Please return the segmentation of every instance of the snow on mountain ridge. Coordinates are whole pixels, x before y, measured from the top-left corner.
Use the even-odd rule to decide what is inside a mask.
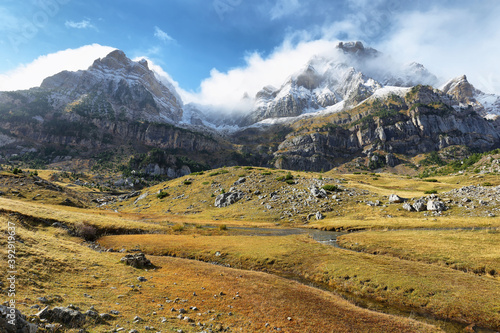
[[[495,119],[500,117],[500,96],[492,94],[487,94],[477,89],[471,84],[468,81],[466,75],[463,75],[452,79],[445,83],[440,89],[441,90],[454,98],[458,103],[457,108],[464,108],[473,107],[476,112],[488,119]]]
[[[86,70],[82,70],[75,72],[62,72],[47,78],[41,84],[42,89],[53,91],[56,107],[62,107],[74,102],[87,103],[93,105],[99,100],[103,98],[110,104],[116,115],[120,114],[132,120],[143,120],[176,123],[182,118],[182,104],[174,93],[156,78],[155,74],[150,70],[146,61],[135,62],[127,58],[123,51],[115,50],[103,58],[95,60],[93,64]]]

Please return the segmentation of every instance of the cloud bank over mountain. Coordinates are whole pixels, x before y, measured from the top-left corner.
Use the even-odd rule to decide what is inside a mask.
[[[202,79],[197,89],[187,88],[176,82],[176,78],[165,71],[171,65],[163,63],[157,54],[148,56],[150,62],[161,76],[170,80],[184,101],[215,106],[220,110],[235,111],[248,109],[249,99],[265,86],[270,84],[277,88],[294,72],[306,64],[312,56],[329,54],[333,52],[338,41],[360,40],[365,44],[393,57],[395,62],[404,63],[415,61],[421,63],[438,76],[442,83],[453,77],[465,74],[477,88],[490,93],[500,93],[500,66],[496,66],[500,45],[500,31],[497,27],[497,19],[500,15],[500,2],[487,0],[470,3],[463,1],[445,1],[438,3],[422,0],[410,4],[392,0],[349,0],[341,5],[327,5],[323,0],[306,5],[302,0],[282,1],[270,1],[268,9],[273,9],[270,21],[289,20],[295,17],[299,21],[321,16],[321,8],[333,18],[311,23],[304,28],[290,27],[284,40],[271,51],[249,50],[241,56],[243,60],[239,65],[224,71],[214,67],[206,78]],[[103,57],[115,48],[96,44],[73,48],[39,57],[31,63],[19,66],[15,69],[0,75],[0,90],[13,90],[30,88],[39,85],[42,79],[63,70],[85,69],[97,58]],[[157,38],[168,39],[165,32],[156,26]],[[136,57],[142,55],[135,49],[126,53]],[[334,16],[334,10],[338,11],[338,15]],[[142,53],[147,56],[147,50]],[[190,67],[183,70],[190,71]]]

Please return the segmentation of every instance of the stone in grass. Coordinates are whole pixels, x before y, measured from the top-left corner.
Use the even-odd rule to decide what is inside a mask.
[[[423,200],[418,200],[411,206],[413,207],[415,211],[420,212],[427,210],[427,205],[425,201]]]
[[[321,220],[325,218],[323,214],[322,213],[318,211],[315,215],[316,220]]]
[[[437,212],[445,211],[446,209],[446,207],[443,202],[435,200],[429,200],[427,204],[427,210],[432,211],[439,211]]]
[[[5,306],[0,305],[0,332],[11,333],[34,333],[38,330],[37,326],[27,321],[25,316],[17,309],[10,309]],[[16,319],[16,326],[9,324],[10,317],[7,317],[7,313],[13,311]]]
[[[404,203],[403,205],[403,209],[404,209],[410,212],[415,210],[413,206],[408,203]]]
[[[40,319],[45,319],[57,322],[72,327],[79,327],[85,322],[86,316],[80,312],[69,308],[61,307],[56,307],[52,309],[48,309],[48,307],[43,308],[37,315]]]
[[[406,200],[405,199],[395,194],[391,194],[389,197],[389,203],[402,203]]]
[[[215,206],[219,208],[226,207],[233,204],[243,198],[244,194],[243,192],[239,191],[234,191],[236,192],[231,192],[220,194],[216,197],[215,204]]]
[[[142,268],[152,266],[152,264],[149,259],[146,258],[145,254],[141,253],[136,253],[138,254],[128,254],[119,260],[123,262],[127,265],[129,265],[136,268]]]

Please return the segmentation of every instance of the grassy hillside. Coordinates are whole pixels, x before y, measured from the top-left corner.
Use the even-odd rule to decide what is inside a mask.
[[[116,193],[83,184],[99,180],[91,173],[79,175],[82,185],[75,184],[75,177],[48,170],[35,174],[4,171],[0,175],[0,226],[4,234],[9,221],[17,225],[18,298],[21,311],[30,316],[39,311],[31,308],[42,296],[48,298],[50,307],[73,304],[84,312],[93,305],[99,312],[119,311],[105,322],[87,321],[85,328],[90,332],[108,332],[116,326],[143,331],[147,325],[161,331],[199,332],[204,329],[255,332],[279,328],[287,332],[380,332],[389,331],[406,332],[461,331],[466,326],[477,331],[480,326],[493,329],[500,326],[500,305],[499,254],[500,202],[495,194],[500,181],[496,174],[468,172],[422,178],[385,173],[343,174],[335,172],[313,173],[250,167],[227,167],[193,174],[145,188],[134,193]],[[252,230],[297,228],[356,231],[340,237],[338,243],[349,250],[319,243],[305,233],[263,236],[253,235]],[[389,203],[390,194],[396,194],[412,202],[420,198],[439,198],[449,208],[441,213],[406,211],[401,203]],[[93,240],[102,246],[126,253],[145,252],[155,265],[154,269],[140,270],[119,263],[123,253],[105,252]],[[238,201],[226,207],[215,207],[216,197],[225,193],[242,193]],[[193,321],[177,319],[182,306]],[[359,308],[355,304],[392,313],[388,315]],[[418,322],[407,319],[408,313],[421,314]],[[0,251],[5,259],[7,241],[4,237]],[[78,330],[62,325],[61,332]],[[335,292],[341,293],[354,304],[338,297]],[[301,281],[326,290],[321,290],[294,281]],[[134,324],[135,315],[145,320]],[[138,282],[138,276],[144,276],[148,281]]]

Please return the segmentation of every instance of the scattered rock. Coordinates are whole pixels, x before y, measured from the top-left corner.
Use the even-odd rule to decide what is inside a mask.
[[[19,310],[0,305],[0,332],[7,333],[36,333],[38,329],[36,325],[27,322],[25,317]],[[16,326],[10,324],[9,321],[13,319],[11,318],[14,317],[16,321]]]
[[[226,207],[233,204],[238,201],[244,196],[243,192],[239,191],[234,191],[236,192],[230,192],[221,194],[217,196],[215,202],[215,206],[219,208]]]
[[[413,207],[415,211],[420,212],[427,210],[427,202],[426,204],[425,200],[418,200],[411,206]]]
[[[311,189],[310,187],[310,192],[314,197],[319,198],[323,198],[327,197],[327,192],[323,189],[319,189],[316,187],[312,187]]]
[[[136,253],[138,254],[128,254],[124,257],[123,257],[119,260],[123,262],[127,265],[129,265],[136,268],[142,268],[152,266],[151,261],[146,258],[145,254],[141,253]]]
[[[39,297],[37,300],[40,302],[46,304],[44,303],[48,303],[48,299],[45,297]]]
[[[389,203],[402,203],[406,200],[402,198],[401,197],[395,194],[391,194],[389,197]]]
[[[95,318],[99,317],[99,316],[98,312],[91,310],[89,310],[84,313],[87,317]]]
[[[431,200],[427,202],[427,210],[431,211],[435,211],[439,212],[447,210],[446,209],[446,207],[443,202],[435,200]]]
[[[410,211],[410,212],[415,210],[413,206],[408,203],[404,203],[403,205],[403,209],[406,209],[404,210]]]
[[[99,317],[104,320],[111,320],[115,318],[110,314],[106,313],[102,313],[98,315],[100,316]]]
[[[45,319],[49,320],[53,322],[57,322],[71,327],[81,327],[85,321],[85,315],[78,311],[65,307],[56,307],[49,310],[47,306],[36,315],[41,319]]]
[[[234,181],[233,186],[236,186],[241,184],[245,182],[246,182],[246,178],[244,177],[239,178],[235,183]]]

